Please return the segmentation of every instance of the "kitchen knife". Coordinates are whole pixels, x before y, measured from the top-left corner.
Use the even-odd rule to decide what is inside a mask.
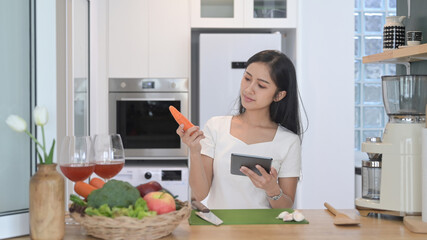
[[[192,207],[197,210],[195,213],[201,218],[217,226],[223,223],[223,221],[214,214],[205,206],[200,202],[195,200],[192,200]]]

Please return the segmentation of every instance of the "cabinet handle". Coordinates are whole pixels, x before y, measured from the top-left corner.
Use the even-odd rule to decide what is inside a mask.
[[[121,98],[120,101],[174,101],[177,99],[171,98]]]

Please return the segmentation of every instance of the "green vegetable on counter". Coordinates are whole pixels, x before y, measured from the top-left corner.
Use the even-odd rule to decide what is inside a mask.
[[[70,197],[70,202],[71,200],[74,204],[84,207],[88,206],[86,205],[88,204],[84,201],[78,196],[74,194],[71,194]]]
[[[138,198],[140,198],[140,194],[138,190],[129,183],[122,181],[113,179],[105,183],[103,187],[95,190],[90,193],[87,199],[88,206],[96,209],[100,209],[105,203],[109,208],[112,215],[112,207],[123,207],[127,208],[131,205],[134,205]]]
[[[143,198],[140,197],[136,200],[134,205],[130,205],[127,207],[116,207],[110,208],[107,203],[102,205],[98,208],[90,207],[86,208],[85,212],[87,215],[94,216],[102,216],[114,218],[116,217],[125,216],[141,219],[147,216],[155,216],[158,214],[154,211],[149,211],[146,202]]]

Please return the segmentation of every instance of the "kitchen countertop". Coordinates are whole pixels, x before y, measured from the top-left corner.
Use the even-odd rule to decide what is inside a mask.
[[[385,239],[389,240],[400,239],[410,240],[411,239],[427,239],[427,234],[417,234],[410,231],[404,226],[402,218],[385,216],[380,217],[376,216],[360,217],[361,223],[359,226],[335,226],[333,223],[334,216],[326,210],[300,210],[310,223],[308,224],[282,224],[260,225],[234,225],[208,226],[190,226],[187,221],[183,221],[172,233],[172,234],[161,239],[167,240],[172,239],[240,239],[276,239],[280,238],[293,239],[329,239],[327,240],[342,239],[348,240],[357,239]],[[79,239],[88,240],[94,240],[98,238],[82,235],[80,226],[74,225],[67,225],[64,240],[75,240]],[[339,210],[355,219],[359,217],[357,210],[351,209]],[[29,240],[29,235],[24,237],[14,238],[14,240]]]

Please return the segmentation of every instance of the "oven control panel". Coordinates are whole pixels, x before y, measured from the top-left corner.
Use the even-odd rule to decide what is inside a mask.
[[[171,92],[188,92],[189,90],[188,79],[182,78],[143,78],[139,79],[129,78],[109,78],[109,93],[120,92]]]

